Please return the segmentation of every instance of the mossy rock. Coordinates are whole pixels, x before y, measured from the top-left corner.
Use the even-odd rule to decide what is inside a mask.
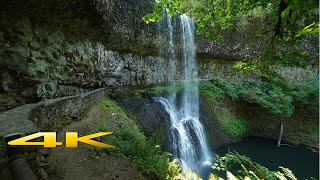
[[[34,50],[35,51],[39,50],[40,49],[40,45],[36,40],[35,42],[34,40],[30,42],[30,49]]]
[[[14,34],[14,39],[10,39],[14,42],[18,44],[20,44],[24,46],[28,46],[30,41],[31,41],[33,37],[32,26],[30,21],[28,17],[22,16],[21,16],[14,25],[13,29],[12,30]]]
[[[38,51],[31,50],[31,57],[36,58],[40,58],[41,56],[40,52]]]
[[[29,58],[30,56],[30,51],[29,49],[22,46],[14,46],[16,47],[11,47],[6,49],[5,51],[11,58],[13,63],[14,62],[16,64],[26,64],[28,56]]]
[[[56,81],[45,81],[47,82],[43,82],[43,83],[38,85],[37,89],[37,93],[38,97],[46,98],[49,97],[51,98],[55,96],[57,92],[58,88],[57,83]]]
[[[0,33],[0,42],[4,42],[3,32],[1,30]]]
[[[249,123],[244,119],[239,118],[235,117],[222,116],[222,117],[218,119],[218,120],[221,125],[222,129],[223,129],[230,135],[234,137],[240,137],[244,135],[244,134],[248,132],[249,128]]]

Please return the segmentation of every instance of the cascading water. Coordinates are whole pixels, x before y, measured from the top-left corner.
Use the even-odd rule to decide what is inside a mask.
[[[175,91],[166,97],[161,97],[157,98],[163,105],[170,116],[171,127],[170,130],[172,138],[172,145],[174,158],[178,159],[181,166],[184,171],[190,169],[200,172],[202,167],[210,165],[212,156],[207,145],[204,129],[199,119],[199,104],[198,83],[197,85],[198,77],[197,66],[195,54],[194,31],[194,23],[188,16],[184,15],[180,16],[181,28],[181,39],[183,50],[182,60],[183,68],[183,90],[181,95],[177,98],[177,93],[175,87],[176,72],[175,51],[173,36],[173,27],[171,21],[171,17],[165,15],[168,33],[167,36],[168,42],[167,51],[169,56],[168,67],[168,81],[171,82]],[[176,102],[178,98],[180,101]]]

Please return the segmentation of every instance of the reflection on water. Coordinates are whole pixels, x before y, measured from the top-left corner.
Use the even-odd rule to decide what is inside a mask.
[[[279,166],[282,166],[288,168],[294,172],[298,179],[304,179],[312,177],[319,179],[319,158],[318,154],[311,151],[305,148],[301,147],[282,146],[279,148],[276,146],[277,142],[272,139],[253,137],[249,137],[242,140],[241,142],[229,145],[222,148],[218,149],[215,153],[222,156],[228,152],[228,148],[231,151],[236,151],[252,159],[252,161],[256,162],[261,165],[266,167],[270,170],[277,171]]]

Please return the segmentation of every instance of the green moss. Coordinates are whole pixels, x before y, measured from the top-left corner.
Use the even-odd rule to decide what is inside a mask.
[[[249,128],[249,124],[245,119],[236,117],[233,114],[229,112],[228,108],[223,106],[223,102],[224,92],[216,86],[209,83],[202,83],[200,87],[201,95],[206,98],[204,98],[208,106],[208,109],[212,111],[217,117],[219,123],[222,129],[226,131],[228,134],[234,137],[242,136],[243,135],[247,132]]]
[[[214,159],[214,164],[212,168],[217,171],[221,174],[227,174],[219,178],[220,177],[212,173],[211,177],[215,179],[220,179],[224,178],[229,179],[268,179],[272,180],[279,179],[290,179],[292,180],[297,179],[293,172],[290,169],[279,166],[280,171],[272,171],[265,167],[253,161],[249,158],[234,151],[232,151],[221,157],[217,155]]]
[[[173,85],[167,86],[158,86],[150,87],[143,89],[134,90],[133,92],[135,97],[153,96],[157,96],[171,93],[176,92],[178,93],[185,89],[187,89],[191,90],[194,85],[194,84],[185,85],[181,84],[176,84],[174,87]]]
[[[113,101],[109,99],[105,100],[104,100],[102,105],[106,110],[110,109],[114,109],[115,108],[119,110],[122,110],[115,101]]]
[[[288,119],[293,113],[294,109],[299,110],[303,109],[307,112],[318,117],[318,94],[319,90],[318,83],[315,79],[310,79],[304,82],[296,82],[295,84],[279,85],[268,82],[231,82],[219,78],[215,78],[209,82],[202,82],[199,86],[201,95],[206,102],[209,110],[210,110],[215,114],[222,129],[227,133],[235,137],[245,134],[250,129],[250,124],[244,119],[232,113],[233,112],[225,101],[226,96],[230,97],[233,101],[247,102],[255,105],[254,111],[258,113],[262,116],[275,116],[281,118],[285,117],[290,121],[294,119]],[[290,142],[294,142],[313,145],[318,143],[319,135],[319,124],[315,122],[313,123],[303,119],[298,119],[289,126],[297,130],[293,133],[287,134],[285,138]]]
[[[319,124],[314,122],[315,123],[310,122],[306,122],[298,126],[301,128],[297,132],[291,133],[286,136],[289,139],[294,142],[296,142],[308,144],[318,144],[319,138]]]
[[[230,114],[225,111],[218,119],[219,122],[222,128],[223,129],[230,135],[234,137],[238,137],[243,135],[248,131],[249,127],[249,123],[244,119],[234,117]]]
[[[221,89],[221,88],[214,84],[210,82],[203,82],[199,83],[199,89],[200,95],[206,96],[212,98],[223,98],[223,97],[225,93],[225,91]]]
[[[163,142],[163,138],[164,140],[165,136],[167,136],[167,131],[166,133],[167,128],[166,125],[167,127],[166,123],[162,123],[160,127],[155,130],[155,131],[152,135],[152,141],[156,144],[162,144]],[[164,119],[163,121],[165,121]]]
[[[135,97],[142,98],[143,96],[144,93],[145,95],[146,90],[142,90],[140,89],[138,90],[134,90],[133,93],[134,98]]]
[[[125,112],[116,102],[109,99],[102,101],[102,104],[101,104],[105,111],[109,113],[115,112],[121,116],[123,118],[128,118]]]
[[[317,113],[319,109],[318,107],[319,103],[318,101],[319,97],[319,84],[317,79],[311,79],[307,81],[294,84],[283,84],[281,85],[270,82],[256,82],[250,81],[236,82],[228,81],[224,79],[218,78],[214,78],[209,82],[204,82],[199,84],[200,90],[201,95],[208,96],[209,98],[213,98],[217,100],[222,99],[224,95],[228,95],[232,100],[237,101],[245,101],[252,104],[255,104],[269,112],[269,113],[286,117],[290,117],[293,113],[295,106],[303,106],[310,110],[311,113]]]

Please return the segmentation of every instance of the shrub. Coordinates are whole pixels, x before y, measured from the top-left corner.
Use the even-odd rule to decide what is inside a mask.
[[[98,137],[97,140],[115,146],[115,148],[104,149],[104,153],[108,154],[128,158],[135,163],[138,168],[145,174],[158,179],[173,179],[174,177],[179,175],[180,171],[179,166],[175,163],[177,161],[169,162],[170,153],[161,153],[159,145],[155,145],[153,140],[146,137],[141,133],[138,127],[133,120],[129,120],[124,111],[118,106],[116,102],[109,100],[103,101],[103,105],[107,112],[117,112],[119,116],[118,117],[117,127],[113,131],[113,136],[108,136]],[[97,129],[90,133],[110,131],[107,124],[101,124]],[[100,153],[94,146],[89,148],[94,148],[96,153]],[[130,121],[132,125],[128,125],[127,121]]]
[[[298,82],[294,83],[288,85],[289,93],[293,98],[293,103],[297,105],[297,106],[301,106],[306,107],[310,112],[317,113],[318,115],[319,109],[319,80],[315,78],[310,78],[306,80],[307,81],[296,83]]]
[[[248,131],[249,125],[249,123],[244,119],[234,117],[223,114],[221,118],[219,118],[219,122],[221,125],[222,129],[223,129],[229,134],[232,136],[236,137],[240,136],[244,134]]]
[[[228,180],[239,179],[253,179],[251,180],[260,179],[280,179],[297,180],[297,179],[291,170],[288,169],[280,166],[280,171],[271,171],[265,167],[262,166],[254,162],[249,158],[245,156],[241,155],[236,152],[230,152],[223,156],[224,157],[216,156],[215,159],[215,163],[213,166],[214,169],[225,173]],[[217,175],[211,174],[210,176],[210,180],[216,179],[220,179]]]
[[[246,101],[250,103],[256,104],[268,110],[269,113],[283,116],[287,117],[291,116],[296,106],[303,106],[313,112],[318,112],[319,100],[319,82],[315,79],[311,79],[303,83],[289,84],[282,85],[270,82],[233,82],[222,79],[215,77],[210,82],[200,83],[200,93],[204,95],[208,95],[211,97],[217,97],[222,98],[224,94],[228,95],[234,100],[242,100]]]
[[[319,124],[316,122],[304,122],[299,125],[299,131],[294,132],[287,134],[287,138],[294,142],[303,142],[307,144],[314,144],[316,141],[316,145],[319,141]]]

